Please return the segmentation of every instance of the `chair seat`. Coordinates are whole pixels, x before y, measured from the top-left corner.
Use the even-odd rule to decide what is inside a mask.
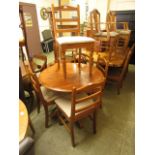
[[[44,98],[48,103],[54,101],[57,97],[57,93],[53,91],[42,86],[39,88],[41,88],[42,94]]]
[[[23,139],[24,140],[20,142],[19,145],[19,155],[23,155],[28,153],[28,150],[29,152],[34,142],[34,140],[30,137],[25,137],[27,138]],[[32,152],[32,151],[31,150],[31,152]]]
[[[131,32],[131,30],[123,30],[119,29],[116,31],[120,34],[130,34]]]
[[[98,32],[100,33],[96,33],[95,36],[105,36],[106,37],[108,33],[106,32]],[[109,32],[110,37],[114,37],[118,35],[118,33],[113,31],[114,32]]]
[[[114,53],[114,56],[112,53],[112,55],[109,62],[109,66],[120,67],[123,65],[125,59],[125,55],[120,54],[118,53],[119,54]],[[108,61],[109,57],[109,52],[107,51],[103,52],[94,52],[93,55],[93,61],[97,62],[98,56],[99,54],[101,58],[106,58]]]
[[[92,38],[83,36],[66,36],[64,37],[60,37],[55,40],[59,43],[58,44],[62,45],[65,44],[74,44],[77,43],[75,44],[80,43],[91,43],[96,41]]]
[[[66,95],[66,94],[64,95],[60,95],[59,98],[56,99],[55,102],[58,107],[63,111],[64,111],[64,112],[69,118],[71,115],[71,94]],[[89,101],[82,102],[78,104],[77,104],[75,109],[77,110],[88,106],[94,103],[93,102],[92,100],[87,100]],[[84,97],[88,95],[84,93],[83,94],[77,95],[77,96],[81,98],[82,97]],[[75,114],[78,115],[78,113]]]

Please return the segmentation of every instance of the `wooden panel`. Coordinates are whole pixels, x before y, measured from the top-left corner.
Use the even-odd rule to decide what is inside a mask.
[[[23,3],[19,3],[20,7],[21,8],[22,8],[24,16],[24,20],[25,28],[27,39],[28,48],[29,56],[32,57],[37,54],[41,53],[42,51],[40,39],[38,23],[37,15],[36,10],[36,5],[34,4]]]

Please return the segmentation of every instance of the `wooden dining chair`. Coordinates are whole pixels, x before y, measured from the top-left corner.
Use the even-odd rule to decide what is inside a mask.
[[[100,83],[89,84],[80,88],[75,88],[75,86],[72,90],[72,93],[67,95],[63,95],[59,96],[60,97],[55,100],[58,110],[58,115],[60,120],[64,125],[69,132],[71,136],[71,140],[73,148],[75,146],[74,133],[74,123],[81,119],[85,118],[85,117],[89,116],[92,118],[93,122],[93,132],[95,135],[96,131],[96,116],[97,110],[100,106],[102,101],[102,88],[103,82],[98,82]],[[94,90],[93,93],[88,93],[93,90]]]
[[[54,106],[55,104],[54,99],[55,101],[56,95],[56,93],[55,92],[48,89],[40,85],[40,84],[36,75],[36,74],[33,73],[31,69],[29,69],[29,73],[32,85],[34,89],[38,100],[38,104],[40,105],[40,103],[43,105],[45,113],[45,127],[47,128],[49,125],[49,109],[48,111],[49,106]],[[53,111],[53,115],[51,117],[55,114]]]
[[[116,20],[116,16],[115,12],[111,11],[109,11],[107,15],[106,22],[109,23],[109,31],[114,31],[120,34],[119,35],[119,36],[117,44],[117,51],[119,52],[123,52],[127,49],[130,38],[131,32],[131,30],[129,30],[128,22],[119,22]]]
[[[115,49],[118,37],[118,33],[114,31],[109,31],[109,23],[107,23],[101,22],[100,17],[100,13],[97,9],[93,9],[90,13],[90,24],[91,34],[94,39],[98,41],[100,41],[101,48],[100,51],[104,51],[109,50],[110,46],[112,48],[111,52],[115,52]],[[106,49],[105,47],[106,44]]]
[[[133,53],[133,50],[135,46],[135,44],[133,44],[132,47],[127,50],[126,57],[125,61],[122,67],[110,67],[108,71],[107,80],[108,83],[116,84],[117,86],[117,94],[120,94],[120,88],[121,88],[123,84],[123,80],[124,80],[128,70],[128,67],[130,59]]]
[[[56,54],[58,57],[56,58],[58,63],[58,68],[60,68],[60,62],[61,60],[64,74],[64,78],[66,78],[67,73],[66,64],[66,59],[65,54],[68,49],[79,49],[79,51],[80,53],[82,48],[88,48],[92,56],[93,52],[94,46],[94,41],[96,41],[92,38],[83,36],[80,36],[80,9],[78,4],[75,8],[75,6],[71,6],[65,5],[66,6],[61,6],[55,7],[57,6],[52,5],[52,20],[53,28],[55,39],[55,44],[56,51],[55,49]],[[91,66],[91,62],[92,60],[90,58],[90,68],[89,73],[91,74],[92,67]],[[79,65],[80,67],[80,62]]]
[[[108,71],[109,65],[109,60],[104,57],[102,57],[99,55],[96,63],[96,67],[101,70],[105,78],[106,80],[107,78]]]
[[[31,66],[31,69],[32,67],[34,73],[38,73],[44,70],[47,66],[47,57],[45,55],[39,54],[34,55],[32,58],[30,58],[27,50],[27,47],[25,39],[24,40],[20,40],[19,43],[19,51],[20,51],[22,56],[21,60],[25,63],[27,64],[28,62]]]

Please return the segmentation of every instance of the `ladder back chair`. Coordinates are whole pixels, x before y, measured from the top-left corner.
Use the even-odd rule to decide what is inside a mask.
[[[109,31],[109,23],[104,23],[100,21],[100,12],[96,9],[95,9],[90,12],[90,27],[92,35],[93,38],[97,41],[96,44],[98,46],[100,46],[99,52],[104,52],[104,56],[105,55],[109,57],[109,60],[116,51],[116,48],[118,39],[118,35],[119,36],[117,32],[113,31]]]
[[[122,67],[113,67],[109,68],[107,78],[107,82],[109,83],[116,84],[117,86],[117,94],[120,94],[120,88],[121,88],[123,84],[123,80],[124,80],[128,70],[128,67],[130,59],[133,53],[133,50],[135,46],[135,45],[134,43],[130,49],[129,47],[126,54],[126,58],[124,63]]]
[[[103,45],[106,44],[107,46],[107,48],[108,50],[110,46],[111,48],[116,46],[118,35],[119,34],[114,31],[109,31],[109,23],[105,23],[101,22],[100,17],[100,12],[96,9],[95,9],[91,11],[90,14],[90,27],[92,34],[93,37],[95,37],[95,39],[101,41]]]
[[[64,78],[66,78],[67,73],[66,64],[66,60],[65,56],[66,50],[71,49],[77,49],[86,48],[90,50],[90,54],[92,55],[93,54],[94,44],[94,39],[89,37],[81,36],[80,35],[80,9],[78,4],[75,8],[75,6],[63,6],[55,7],[53,4],[52,7],[52,18],[53,28],[55,39],[55,50],[57,56],[56,60],[58,63],[58,70],[60,67],[60,61],[61,59],[64,74]],[[91,76],[92,65],[91,67],[91,62],[92,60],[90,59],[90,74]],[[79,53],[81,53],[81,50],[79,50]],[[80,62],[79,64],[79,70],[80,68]]]
[[[95,135],[96,131],[96,114],[97,110],[100,106],[102,101],[102,90],[103,82],[101,82],[99,83],[89,84],[86,86],[79,88],[78,89],[74,87],[72,90],[72,94],[58,96],[60,97],[55,100],[58,110],[58,115],[61,122],[62,122],[69,132],[71,136],[71,140],[73,148],[75,146],[74,133],[74,123],[81,119],[82,119],[90,115],[93,121],[93,132]],[[91,92],[91,93],[88,92],[92,91]]]
[[[106,50],[108,50],[109,49],[110,37],[109,29],[107,24],[105,23],[101,23],[100,18],[100,12],[96,9],[95,9],[91,11],[90,14],[90,22],[89,24],[91,32],[91,36],[96,40],[100,42],[100,47],[99,51]],[[103,27],[101,30],[101,26]]]
[[[107,23],[109,23],[109,29],[110,31],[114,31],[118,33],[119,33],[118,43],[117,46],[117,50],[120,51],[124,52],[127,49],[130,38],[131,32],[131,30],[129,30],[128,22],[117,22],[116,16],[115,12],[109,11],[109,13],[107,15]],[[118,28],[119,26],[119,30]]]
[[[55,92],[45,88],[46,87],[41,86],[37,77],[36,74],[33,73],[31,69],[32,68],[28,68],[31,81],[33,87],[35,91],[37,98],[39,106],[41,102],[44,108],[45,114],[45,127],[47,128],[49,125],[49,106],[53,105],[54,107],[55,103],[54,101],[56,98],[57,97]],[[51,117],[55,114],[54,111]]]
[[[107,79],[108,70],[109,66],[109,59],[108,61],[105,57],[101,57],[99,54],[96,65],[98,69],[99,68],[101,70],[105,78]]]

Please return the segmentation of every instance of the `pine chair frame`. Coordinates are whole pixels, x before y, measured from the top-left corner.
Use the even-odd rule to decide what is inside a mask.
[[[108,24],[109,22],[109,30],[111,31],[115,31],[119,33],[121,33],[117,30],[131,31],[129,29],[128,22],[117,22],[116,20],[116,16],[114,12],[110,11],[109,12],[107,15],[107,19],[106,20]],[[127,33],[129,34],[119,34],[119,36],[117,44],[117,49],[120,50],[125,51],[127,49],[130,38],[131,32]],[[123,26],[123,29],[117,29],[117,24],[119,24]]]
[[[54,101],[48,102],[44,99],[44,97],[40,88],[41,84],[40,86],[39,81],[38,79],[34,73],[33,74],[31,69],[29,69],[29,73],[32,85],[35,91],[37,98],[38,101],[37,101],[40,106],[40,103],[42,103],[45,111],[45,126],[47,129],[49,125],[48,121],[49,123],[49,119],[48,108],[49,106],[55,104]]]
[[[123,66],[124,67],[118,67],[120,68],[116,67],[112,69],[115,69],[117,71],[118,69],[118,71],[117,75],[109,75],[108,73],[107,78],[107,82],[109,83],[116,84],[117,86],[117,93],[119,96],[120,92],[120,88],[122,87],[123,83],[123,81],[127,73],[128,69],[129,62],[131,57],[133,53],[133,50],[135,46],[135,44],[133,44],[132,47],[127,50],[126,58],[124,63]]]
[[[104,49],[106,46],[106,50],[110,49],[109,48],[110,42],[110,35],[109,28],[109,24],[101,22],[100,19],[100,13],[97,9],[93,9],[90,13],[90,22],[89,26],[90,24],[91,35],[95,40],[100,41],[100,47],[101,45],[100,49],[101,47],[100,52],[102,48],[102,45]],[[104,35],[103,37],[101,33],[101,35],[96,35],[102,32],[104,31],[107,32],[107,36]],[[101,30],[101,25],[104,25],[105,27],[105,29],[103,30]]]
[[[117,29],[117,25],[116,27],[117,23],[122,24],[124,30],[129,30],[128,23],[129,22],[117,22],[116,20],[116,16],[114,12],[109,11],[109,13],[108,13],[106,18],[106,22],[109,23],[109,30],[112,31],[116,31]]]
[[[69,117],[65,114],[63,110],[58,106],[58,113],[59,119],[64,125],[67,130],[70,133],[71,137],[72,146],[75,147],[74,129],[74,123],[81,119],[91,115],[91,114],[93,115],[92,119],[93,123],[93,132],[95,135],[96,131],[96,114],[97,110],[100,106],[102,102],[102,90],[103,82],[99,82],[101,83],[91,84],[90,84],[86,86],[82,87],[78,89],[77,89],[74,87],[72,91],[71,100],[71,116]],[[90,100],[91,98],[93,101],[93,103],[91,105],[83,107],[84,108],[76,109],[76,105],[84,101]],[[89,96],[81,97],[82,98],[77,98],[77,94],[82,93],[85,92],[89,94],[87,95]],[[93,93],[89,93],[89,92],[93,90],[94,90]],[[65,121],[67,120],[68,122]],[[64,118],[65,116],[65,120]]]
[[[107,59],[103,57],[101,59],[101,57],[99,54],[97,61],[97,65],[96,63],[97,68],[99,68],[102,72],[103,73],[105,78],[107,79],[108,70],[109,66],[109,60],[107,60]]]
[[[61,55],[61,60],[63,65],[64,77],[65,79],[66,77],[66,62],[65,53],[67,49],[79,49],[79,51],[80,53],[82,48],[86,48],[90,50],[91,51],[90,54],[92,55],[94,47],[94,41],[88,42],[83,42],[79,43],[77,42],[70,44],[71,43],[60,44],[57,42],[58,34],[61,35],[64,33],[68,32],[69,33],[74,33],[74,36],[80,36],[80,9],[78,4],[77,7],[69,6],[63,6],[55,7],[53,4],[52,7],[52,18],[53,28],[55,39],[55,50],[57,58],[56,57],[56,62],[58,62],[58,70],[60,67],[60,57]],[[63,18],[61,15],[62,11],[70,12],[75,11],[73,12],[77,12],[77,17],[71,18]],[[63,25],[63,23],[70,23],[72,24],[73,22],[75,23],[76,21],[76,25],[68,25]],[[91,74],[92,70],[91,61],[92,61],[90,58],[90,76]],[[55,16],[55,13],[57,13],[60,12],[60,16],[59,18]],[[80,68],[80,64],[79,62],[79,66]],[[58,24],[59,22],[59,26]]]

